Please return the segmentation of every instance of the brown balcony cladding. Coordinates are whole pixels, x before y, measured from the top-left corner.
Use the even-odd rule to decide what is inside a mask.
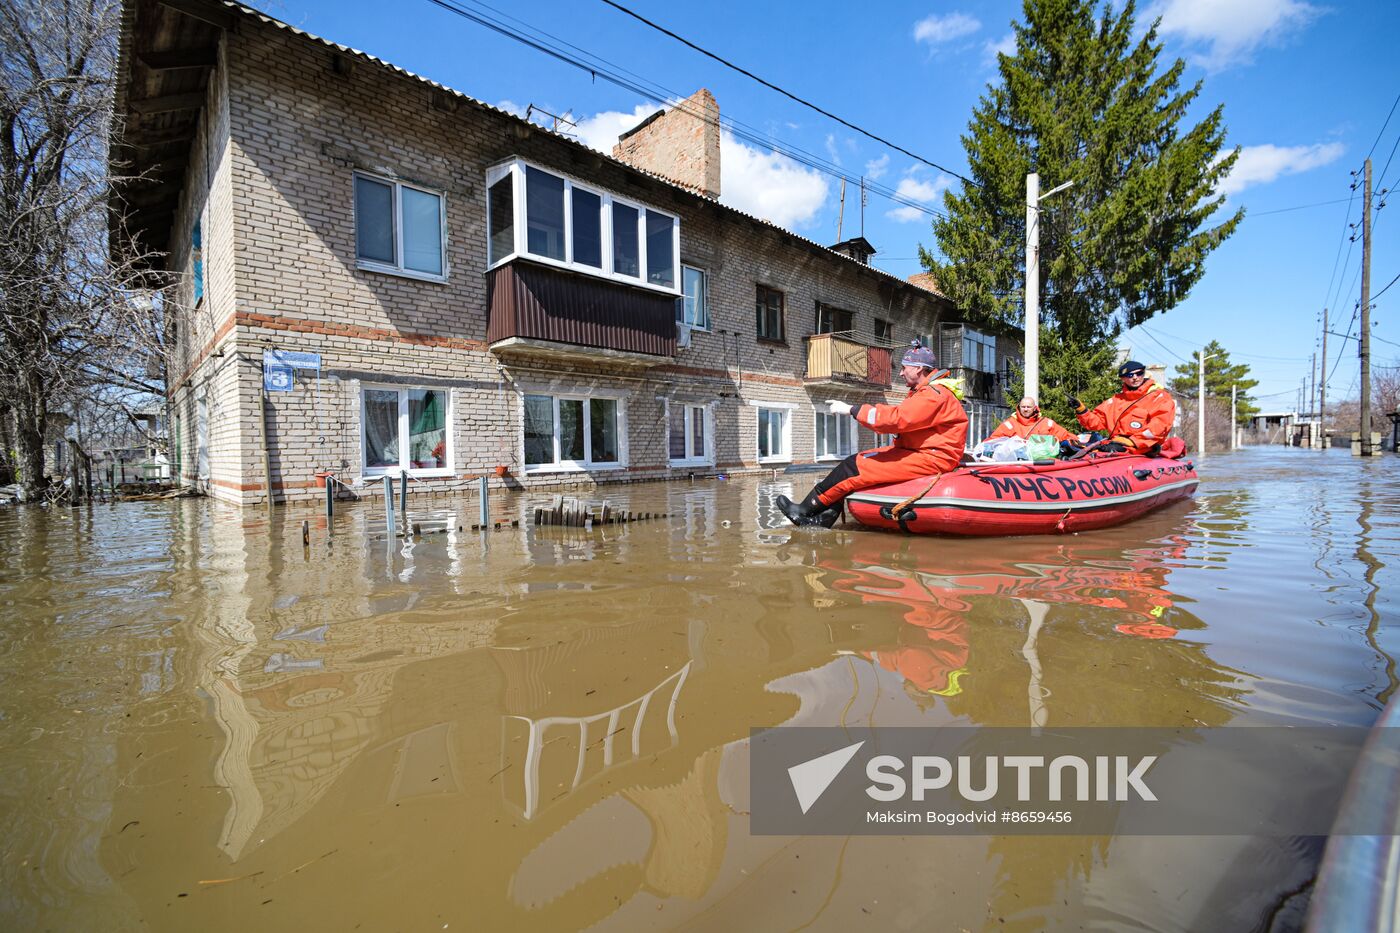
[[[671,357],[676,352],[675,297],[516,260],[488,272],[488,345],[513,338],[543,341],[609,351]]]
[[[872,346],[834,334],[816,334],[808,338],[807,369],[804,380],[808,384],[849,384],[888,388],[892,381],[892,368],[891,349],[884,347]]]

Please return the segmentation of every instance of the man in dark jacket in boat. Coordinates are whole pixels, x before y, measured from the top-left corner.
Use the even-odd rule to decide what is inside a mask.
[[[891,446],[863,451],[843,460],[797,504],[785,496],[778,496],[775,503],[794,524],[830,527],[839,519],[844,498],[855,491],[869,487],[948,472],[958,466],[965,448],[969,419],[962,405],[960,383],[943,370],[938,370],[932,352],[916,343],[901,359],[901,375],[909,389],[909,396],[898,405],[851,405],[834,399],[827,404],[834,414],[849,414],[859,423],[876,432],[896,435]]]
[[[1090,411],[1078,398],[1066,398],[1076,412],[1080,426],[1107,436],[1110,440],[1099,449],[1109,452],[1128,452],[1150,454],[1160,446],[1174,425],[1177,405],[1169,392],[1146,377],[1144,364],[1129,359],[1118,370],[1123,389]]]

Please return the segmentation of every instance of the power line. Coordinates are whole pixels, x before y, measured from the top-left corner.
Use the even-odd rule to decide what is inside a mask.
[[[1366,159],[1370,158],[1384,133],[1396,109],[1396,105],[1400,105],[1400,94],[1398,94],[1391,107],[1386,119],[1376,138],[1367,154]],[[608,0],[603,1],[608,3]]]
[[[601,66],[599,62],[626,71],[600,57],[562,40],[482,3],[478,5],[520,23],[539,35],[574,49],[595,60],[591,62],[579,58],[490,17],[464,8],[451,0],[427,0],[432,4],[542,53],[645,98],[679,110],[707,124],[729,130],[736,137],[774,151],[794,161],[820,172],[858,184],[859,178],[847,174],[837,166],[799,148],[777,141],[745,128],[739,121],[724,118],[716,119],[705,112],[689,109],[682,103],[673,103],[680,96],[637,75],[639,81],[646,81],[651,87],[627,79]],[[865,179],[865,188],[895,203],[935,216],[947,216],[942,211],[900,195],[888,188]]]
[[[1299,205],[1277,209],[1273,209],[1266,211],[1248,212],[1247,217],[1257,217],[1288,212],[1340,203],[1350,200],[1349,198],[1342,198],[1331,200]]]
[[[1189,365],[1190,361],[1187,360],[1168,348],[1157,339],[1151,332],[1146,329],[1145,325],[1139,325],[1138,329],[1151,339],[1163,350],[1184,364]]]
[[[1398,273],[1396,277],[1395,277],[1375,294],[1371,296],[1372,301],[1373,301],[1395,284],[1397,280],[1400,280],[1400,273]]]
[[[602,2],[739,73],[871,139],[940,171],[958,178],[968,184],[981,187],[965,176],[925,158],[838,116],[811,102],[696,44],[665,27],[612,0],[602,0]]]

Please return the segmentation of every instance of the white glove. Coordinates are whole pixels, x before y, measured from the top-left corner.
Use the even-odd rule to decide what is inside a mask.
[[[827,404],[831,413],[839,415],[849,415],[853,409],[853,405],[837,400],[829,400]]]

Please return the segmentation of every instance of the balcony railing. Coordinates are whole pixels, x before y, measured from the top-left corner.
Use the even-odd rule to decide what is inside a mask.
[[[886,347],[874,346],[857,341],[844,334],[815,334],[807,338],[807,366],[804,382],[810,385],[838,384],[859,385],[886,388],[892,384],[891,350]]]
[[[489,314],[486,341],[497,355],[560,356],[605,360],[635,366],[652,366],[669,361],[676,353],[675,298],[570,272],[516,261],[487,272]]]

